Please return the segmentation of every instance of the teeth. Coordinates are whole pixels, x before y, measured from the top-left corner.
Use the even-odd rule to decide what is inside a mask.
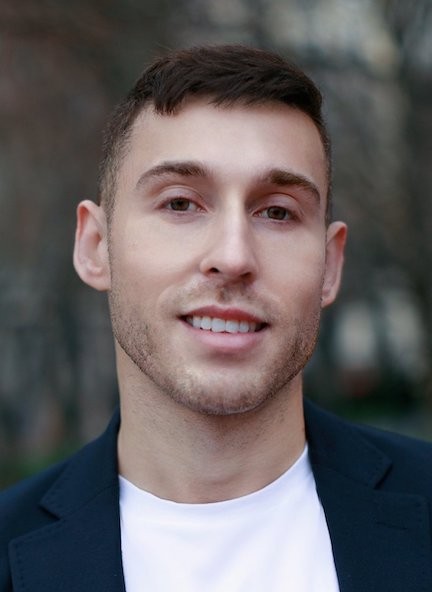
[[[229,333],[237,333],[239,329],[239,323],[238,321],[230,320],[226,322],[226,331]]]
[[[204,330],[210,330],[212,325],[212,320],[210,317],[204,316],[206,317],[202,317],[200,328]]]
[[[211,329],[214,332],[224,332],[226,323],[221,319],[217,318],[213,318],[212,320]]]
[[[205,330],[210,330],[217,333],[225,332],[234,334],[235,333],[242,333],[255,332],[257,329],[257,323],[253,322],[232,320],[225,321],[224,319],[217,318],[213,318],[206,316],[202,317],[198,316],[189,316],[185,320],[195,328]]]

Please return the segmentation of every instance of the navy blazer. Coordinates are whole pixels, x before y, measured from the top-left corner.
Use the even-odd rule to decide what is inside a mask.
[[[432,445],[370,428],[354,426],[331,415],[306,402],[305,413],[310,456],[317,488],[327,519],[341,592],[432,592],[431,502],[432,498]],[[119,421],[118,414],[101,437],[88,445],[68,460],[3,492],[0,496],[0,592],[124,592],[121,551],[116,439]]]

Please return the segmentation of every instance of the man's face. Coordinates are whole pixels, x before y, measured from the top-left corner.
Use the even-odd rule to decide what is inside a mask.
[[[124,360],[142,371],[142,398],[146,389],[153,389],[194,410],[212,414],[231,414],[255,409],[285,390],[308,361],[316,342],[321,306],[334,298],[331,285],[340,270],[343,239],[338,242],[336,255],[326,258],[326,245],[336,241],[326,233],[325,216],[327,186],[325,157],[317,129],[307,115],[282,104],[217,108],[204,101],[190,101],[175,116],[158,116],[149,107],[135,121],[129,148],[119,172],[114,214],[110,223],[109,246],[111,276],[110,303],[114,333]]]

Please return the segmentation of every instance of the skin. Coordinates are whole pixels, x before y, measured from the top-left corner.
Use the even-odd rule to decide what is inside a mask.
[[[115,339],[122,419],[119,437],[119,470],[130,482],[161,497],[182,502],[212,502],[244,495],[269,484],[297,460],[305,445],[302,399],[302,371],[315,348],[321,309],[334,301],[340,284],[346,228],[342,222],[325,223],[327,185],[325,156],[318,131],[307,115],[278,102],[257,106],[213,107],[204,100],[190,100],[176,115],[160,116],[149,107],[135,121],[129,148],[119,172],[114,212],[108,225],[104,208],[88,200],[79,204],[74,263],[81,278],[93,288],[108,291]],[[261,330],[245,334],[215,333],[192,327],[187,321],[194,315],[254,321]]]

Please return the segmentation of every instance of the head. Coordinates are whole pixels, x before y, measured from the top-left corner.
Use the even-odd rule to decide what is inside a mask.
[[[185,101],[192,98],[206,98],[213,104],[219,106],[246,105],[259,105],[277,101],[303,112],[314,122],[320,135],[326,158],[328,188],[326,198],[326,221],[329,222],[331,215],[331,158],[330,141],[322,114],[322,97],[320,91],[309,77],[295,65],[274,53],[240,45],[220,45],[195,47],[174,52],[157,60],[145,70],[132,89],[114,111],[104,133],[103,150],[99,174],[99,202],[103,204],[109,219],[113,211],[118,172],[128,148],[128,143],[135,119],[147,106],[152,105],[156,113],[169,116],[180,110]]]
[[[216,415],[238,414],[262,408],[270,401],[281,400],[291,391],[300,394],[301,372],[313,352],[318,332],[321,308],[333,302],[339,287],[346,230],[341,222],[329,222],[330,157],[328,140],[321,114],[321,94],[302,72],[274,54],[237,45],[178,51],[152,64],[113,115],[105,137],[105,152],[101,170],[100,205],[87,201],[79,205],[74,262],[80,277],[93,288],[108,291],[121,386],[133,379],[141,405],[150,392],[195,412]]]

